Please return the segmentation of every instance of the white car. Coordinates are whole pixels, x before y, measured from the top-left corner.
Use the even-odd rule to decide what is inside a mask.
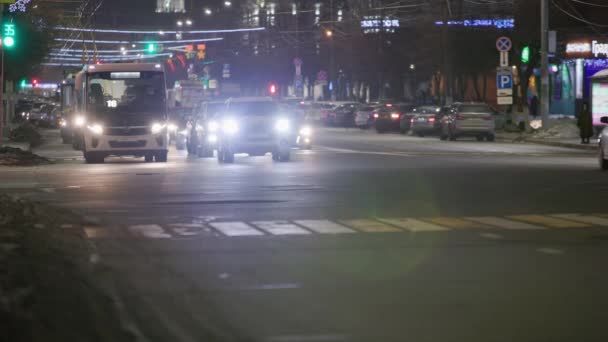
[[[608,170],[608,127],[604,127],[604,128],[600,134],[599,139],[599,163],[601,170]],[[607,117],[603,117],[599,120],[604,124],[608,124],[608,116]]]

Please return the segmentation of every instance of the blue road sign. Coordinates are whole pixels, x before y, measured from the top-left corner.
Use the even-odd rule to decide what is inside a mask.
[[[513,85],[513,81],[512,76],[511,74],[498,74],[497,77],[497,83],[498,89],[512,89]]]

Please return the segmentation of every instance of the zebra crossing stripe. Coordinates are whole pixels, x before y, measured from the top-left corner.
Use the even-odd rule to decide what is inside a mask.
[[[605,218],[587,215],[573,214],[559,214],[555,215],[552,215],[552,216],[569,220],[599,226],[608,226],[608,218]]]
[[[213,222],[209,223],[209,225],[223,234],[227,236],[257,236],[264,235],[264,233],[252,227],[246,223],[237,221],[238,222]]]
[[[287,221],[253,221],[252,224],[265,231],[273,235],[304,235],[311,234],[309,231],[295,224],[291,223]]]
[[[365,232],[371,233],[388,232],[398,232],[403,231],[393,226],[391,226],[375,220],[365,219],[354,219],[350,220],[341,220],[340,223],[360,231]]]
[[[146,225],[135,225],[127,227],[128,231],[134,235],[146,238],[158,239],[171,238],[172,236],[168,233],[164,231],[162,227],[156,224],[148,224]]]
[[[204,229],[204,225],[199,223],[179,223],[177,224],[170,224],[168,225],[174,233],[180,236],[186,237],[200,235],[202,230]]]
[[[509,220],[504,218],[489,216],[487,217],[468,217],[465,219],[472,221],[481,223],[490,227],[495,227],[503,229],[511,229],[515,230],[519,229],[524,230],[531,230],[545,229],[547,228],[519,221]]]
[[[584,223],[576,222],[553,217],[544,215],[517,215],[513,216],[507,216],[513,219],[540,225],[551,228],[580,228],[589,227],[589,225]]]
[[[434,218],[427,218],[423,220],[429,221],[438,225],[451,228],[460,229],[467,229],[484,228],[478,223],[465,220],[459,218],[447,217],[438,217]]]
[[[83,229],[85,234],[88,239],[100,239],[113,238],[122,237],[123,235],[117,228],[103,227],[84,226]]]
[[[379,218],[378,220],[382,222],[410,231],[416,232],[425,231],[444,231],[449,230],[448,228],[431,223],[409,218],[393,218],[383,219]]]
[[[349,228],[334,222],[327,220],[296,220],[295,223],[318,233],[325,234],[336,234],[351,233],[355,233],[355,231]]]

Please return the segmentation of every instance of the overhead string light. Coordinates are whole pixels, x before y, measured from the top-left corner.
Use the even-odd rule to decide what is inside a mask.
[[[18,0],[14,3],[9,5],[9,11],[12,12],[20,11],[22,12],[26,12],[27,8],[27,4],[28,4],[32,1],[30,0]]]
[[[104,29],[92,29],[82,28],[68,27],[58,26],[53,28],[56,30],[75,31],[83,32],[104,33],[127,34],[157,34],[161,35],[170,34],[176,34],[180,33],[187,34],[201,34],[224,33],[231,33],[246,32],[266,30],[264,27],[230,29],[207,30],[173,31],[168,31],[160,29],[152,31],[148,30],[144,31],[136,30],[126,30]]]
[[[94,43],[97,44],[127,44],[131,43],[148,44],[183,43],[196,43],[201,42],[220,41],[225,38],[211,38],[183,40],[170,40],[148,41],[129,41],[107,40],[88,40],[65,38],[54,38],[55,41],[70,42]]]

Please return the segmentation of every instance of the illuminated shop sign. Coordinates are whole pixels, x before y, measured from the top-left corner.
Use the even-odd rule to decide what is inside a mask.
[[[571,42],[566,45],[566,54],[573,55],[580,57],[593,57],[597,58],[602,56],[604,57],[608,57],[608,42],[601,42],[594,40],[590,42]]]
[[[385,32],[394,33],[396,29],[400,27],[400,23],[398,19],[392,19],[388,17],[374,16],[365,16],[361,22],[361,27],[364,33],[377,33],[382,31]]]
[[[447,25],[452,26],[477,27],[494,27],[500,29],[511,29],[515,28],[515,20],[511,18],[507,18],[505,19],[475,19],[456,21],[447,21]],[[436,21],[435,24],[439,26],[444,25],[445,21]]]

